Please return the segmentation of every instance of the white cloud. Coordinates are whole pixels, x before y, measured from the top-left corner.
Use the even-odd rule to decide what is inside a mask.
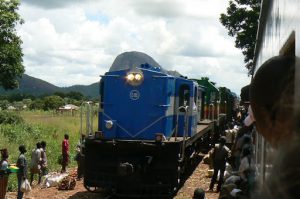
[[[218,20],[220,13],[225,11],[228,2],[224,0],[146,0],[142,1],[130,0],[119,1],[115,0],[105,1],[88,0],[84,1],[35,1],[27,0],[20,6],[20,13],[26,22],[18,29],[23,41],[24,61],[27,74],[50,82],[59,86],[67,86],[77,84],[90,84],[98,81],[100,75],[107,71],[117,55],[125,51],[141,51],[153,57],[160,65],[169,70],[175,70],[192,78],[199,78],[206,75],[213,81],[217,82],[218,86],[225,86],[238,93],[242,87],[250,82],[246,71],[243,67],[243,57],[239,50],[234,48],[234,40],[228,36],[225,29]]]
[[[131,0],[130,2],[129,0],[129,5],[138,15],[143,16],[151,16],[156,18],[159,17],[168,17],[166,18],[173,17],[180,17],[183,13],[184,15],[182,8],[185,7],[186,2],[179,0],[147,0],[139,1]]]

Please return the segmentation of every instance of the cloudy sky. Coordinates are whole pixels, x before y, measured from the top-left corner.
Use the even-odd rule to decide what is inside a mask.
[[[68,86],[78,84],[87,85],[99,81],[99,75],[106,73],[117,55],[126,51],[141,51],[151,56],[162,66],[168,70],[177,70],[182,74],[192,78],[208,77],[219,86],[224,86],[239,94],[242,87],[250,83],[250,79],[244,66],[242,52],[234,47],[234,39],[227,35],[227,31],[218,20],[220,13],[225,12],[229,0],[22,0],[19,12],[26,22],[17,30],[23,41],[24,63],[27,74],[44,80],[58,86]]]

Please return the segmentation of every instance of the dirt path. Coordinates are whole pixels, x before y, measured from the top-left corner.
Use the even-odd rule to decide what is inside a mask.
[[[88,192],[83,186],[83,180],[77,181],[75,189],[66,191],[59,191],[56,187],[41,189],[35,186],[29,194],[24,197],[24,199],[68,199],[66,198],[73,199],[106,199],[111,198],[105,194],[96,194]],[[201,162],[196,168],[192,175],[188,178],[184,184],[178,192],[174,199],[188,199],[192,198],[195,188],[199,187],[207,190],[211,179],[206,177],[208,168],[208,165],[206,165]],[[206,193],[206,199],[218,199],[218,193]],[[16,192],[11,192],[7,194],[7,199],[16,199]]]
[[[183,186],[178,192],[174,199],[191,199],[193,195],[194,190],[197,188],[201,188],[205,190],[207,190],[209,187],[210,182],[210,178],[207,177],[208,165],[204,164],[201,162],[194,171],[192,175],[187,179]],[[217,193],[211,192],[207,192],[206,195],[206,199],[218,199],[219,194]]]
[[[37,187],[33,187],[33,189],[30,193],[25,195],[24,199],[68,199],[66,198],[75,199],[94,199],[105,198],[105,196],[100,194],[94,194],[86,191],[86,190],[83,185],[83,181],[82,180],[76,182],[76,186],[74,190],[70,190],[64,191],[59,190],[55,187],[41,189]],[[16,192],[12,192],[7,194],[7,199],[15,199],[16,197]]]

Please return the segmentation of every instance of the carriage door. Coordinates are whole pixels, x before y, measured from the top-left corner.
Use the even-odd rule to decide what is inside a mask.
[[[195,100],[197,108],[197,123],[201,123],[200,122],[202,118],[201,119],[202,105],[202,91],[200,87],[195,87],[195,96],[196,100]]]
[[[188,84],[184,84],[180,81],[177,81],[176,84],[177,84],[176,86],[178,89],[178,96],[176,99],[176,104],[174,108],[175,108],[176,118],[174,118],[176,122],[175,122],[177,127],[176,128],[175,137],[182,137],[184,132],[185,122],[185,109],[182,107],[187,106],[189,106],[187,110],[189,115],[190,105],[190,88]]]

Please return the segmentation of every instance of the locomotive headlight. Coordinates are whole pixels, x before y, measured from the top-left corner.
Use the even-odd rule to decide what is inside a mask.
[[[142,80],[143,76],[142,78],[142,74],[138,73],[137,74],[136,73],[134,77],[136,81],[138,81]]]
[[[135,77],[135,75],[131,73],[127,75],[126,78],[128,81],[133,81]]]
[[[144,79],[142,72],[138,71],[139,72],[131,72],[126,75],[126,79],[129,84],[133,86],[137,86],[141,84],[143,81],[143,77]]]
[[[107,129],[111,129],[113,126],[113,121],[109,120],[107,121],[105,121],[105,126]]]

